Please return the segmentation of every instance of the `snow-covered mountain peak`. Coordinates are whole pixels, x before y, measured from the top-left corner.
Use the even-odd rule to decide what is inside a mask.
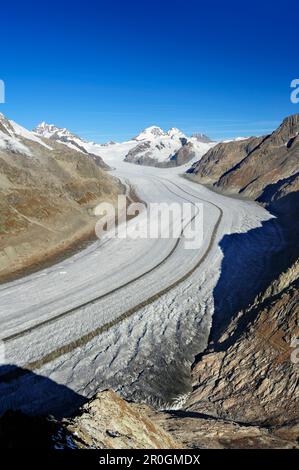
[[[152,141],[157,139],[166,137],[169,138],[184,138],[186,137],[184,133],[177,128],[173,127],[171,128],[166,132],[161,128],[157,126],[150,126],[142,131],[142,132],[135,137],[134,140],[139,141]]]
[[[144,140],[149,141],[154,139],[158,137],[161,137],[167,134],[159,127],[157,126],[150,126],[142,131],[142,132],[135,137],[134,140],[140,141]]]
[[[58,140],[61,138],[73,139],[78,137],[65,128],[60,128],[53,124],[48,124],[44,121],[38,125],[33,131],[37,134],[50,139],[54,140]]]
[[[177,128],[173,127],[169,129],[167,133],[168,136],[171,137],[186,138],[185,134]]]
[[[91,154],[100,166],[104,166],[101,158],[102,154],[102,146],[93,142],[89,142],[83,139],[71,132],[65,128],[60,128],[52,124],[47,124],[46,122],[42,122],[34,129],[35,135],[43,136],[48,139],[57,141],[80,153]]]

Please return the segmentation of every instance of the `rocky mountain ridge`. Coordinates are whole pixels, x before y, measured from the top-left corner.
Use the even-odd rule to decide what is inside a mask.
[[[109,168],[103,160],[101,156],[101,145],[86,141],[78,136],[72,133],[65,128],[60,128],[52,124],[48,124],[43,122],[32,131],[35,135],[58,142],[64,144],[73,150],[83,153],[94,159],[97,165],[104,169],[108,169]]]
[[[122,159],[127,162],[141,165],[145,165],[166,168],[182,165],[199,158],[211,148],[214,144],[208,137],[203,134],[194,134],[194,136],[188,137],[181,131],[176,128],[170,128],[167,132],[157,126],[151,126],[145,129],[129,141],[122,143],[109,142],[104,144],[97,144],[93,142],[88,142],[64,128],[60,128],[54,125],[43,122],[33,130],[36,136],[54,140],[64,144],[75,150],[100,158],[104,155],[116,153],[114,154],[122,153]],[[124,152],[119,152],[123,146]]]
[[[206,153],[201,160],[194,164],[188,171],[195,181],[209,185],[218,190],[231,194],[237,194],[254,199],[276,210],[293,211],[299,208],[298,194],[299,182],[298,162],[299,152],[299,113],[286,118],[278,128],[271,135],[259,137],[253,137],[246,140],[218,144]]]
[[[75,150],[62,143],[39,136],[25,129],[1,115],[0,120],[0,280],[25,267],[36,265],[40,260],[52,256],[60,251],[64,252],[67,248],[92,234],[95,221],[92,210],[102,199],[116,202],[118,194],[124,191],[122,185],[99,167],[92,154]]]

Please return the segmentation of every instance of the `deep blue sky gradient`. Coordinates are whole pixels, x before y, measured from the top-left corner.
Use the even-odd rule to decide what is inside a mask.
[[[220,138],[267,133],[277,126],[286,115],[299,112],[299,106],[290,103],[290,81],[299,77],[299,62],[298,35],[299,1],[252,1],[248,2],[179,0],[123,1],[62,1],[52,0],[47,2],[34,1],[2,3],[0,9],[1,25],[0,29],[1,43],[0,78],[6,82],[6,103],[0,105],[0,112],[29,128],[44,120],[70,129],[88,139],[101,142],[109,139],[122,140],[132,137],[144,127],[155,124],[165,128],[178,127],[187,133],[202,131],[214,138]]]

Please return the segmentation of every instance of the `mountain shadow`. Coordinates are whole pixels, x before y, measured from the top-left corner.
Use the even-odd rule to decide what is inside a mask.
[[[64,434],[61,428],[61,424],[52,418],[48,418],[41,416],[33,416],[27,415],[19,411],[7,411],[0,419],[0,449],[49,449],[47,450],[58,448],[55,441]]]
[[[245,233],[237,233],[224,236],[219,245],[223,253],[220,277],[213,291],[214,303],[214,310],[210,340],[215,344],[227,328],[229,324],[239,311],[246,308],[254,301],[255,297],[266,289],[281,273],[287,269],[298,255],[298,248],[290,240],[294,238],[293,227],[289,227],[289,222],[283,216],[263,222],[261,227],[255,228]]]
[[[37,374],[33,372],[19,367],[15,365],[0,365],[0,417],[9,411],[18,411],[33,416],[46,416],[50,415],[56,418],[61,418],[68,417],[75,413],[81,405],[85,403],[86,399],[82,396],[63,385],[61,385],[46,377]]]

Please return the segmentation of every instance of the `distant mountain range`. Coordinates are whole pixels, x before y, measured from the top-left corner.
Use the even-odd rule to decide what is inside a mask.
[[[143,130],[135,139],[139,144],[134,146],[125,157],[125,161],[136,164],[160,167],[171,167],[183,165],[195,159],[201,158],[211,147],[213,143],[205,141],[206,138],[201,139],[198,134],[196,137],[187,137],[183,132],[176,128],[172,128],[165,132],[160,127],[152,126]]]
[[[207,135],[200,133],[194,133],[190,136],[193,138],[194,138],[200,142],[205,143],[211,143],[212,141]]]
[[[93,142],[87,142],[64,128],[59,128],[52,124],[46,124],[44,121],[33,130],[36,135],[61,142],[75,150],[101,157],[110,156],[114,153],[118,152],[124,161],[141,165],[155,166],[160,167],[171,167],[185,164],[195,159],[199,159],[205,153],[214,145],[207,136],[200,134],[196,134],[191,137],[187,137],[183,132],[176,128],[172,128],[166,132],[159,127],[155,126],[150,126],[129,141],[121,143],[109,142],[105,144],[97,144]]]
[[[76,135],[72,133],[65,128],[59,128],[52,124],[46,124],[44,121],[33,130],[33,133],[39,136],[62,143],[66,145],[73,150],[86,154],[92,157],[96,162],[100,166],[104,168],[106,166],[103,161],[100,154],[101,146],[92,142],[88,142],[82,139]]]

